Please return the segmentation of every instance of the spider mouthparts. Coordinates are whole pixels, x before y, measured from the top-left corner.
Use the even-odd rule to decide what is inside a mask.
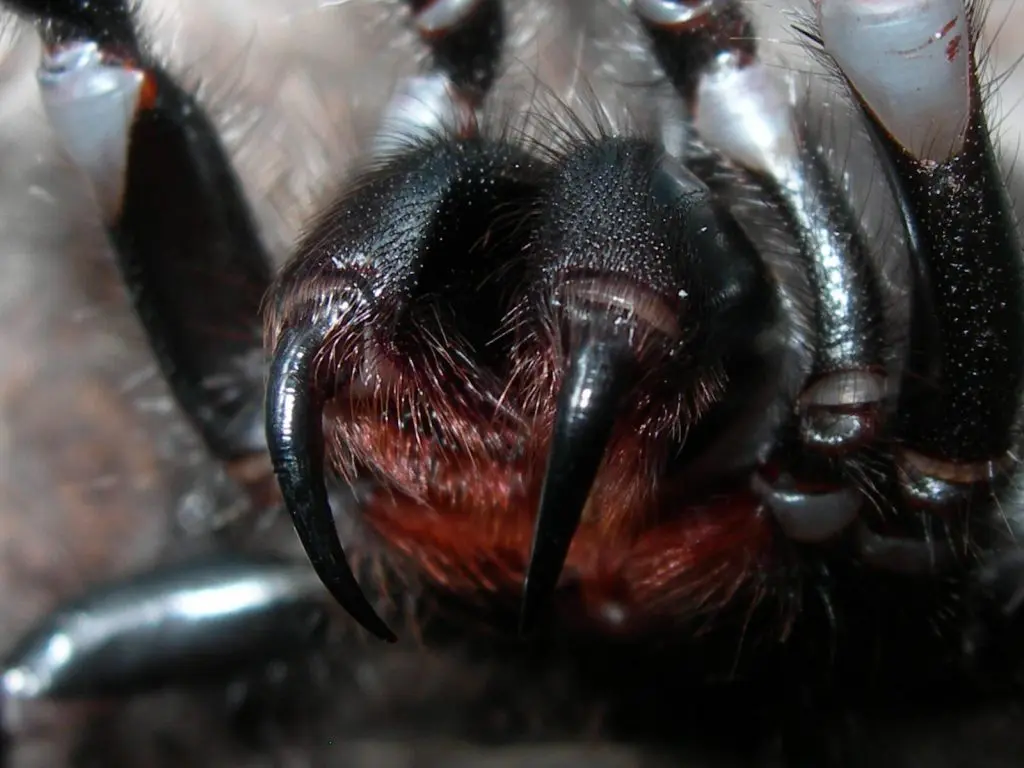
[[[532,628],[538,614],[555,590],[570,547],[620,411],[622,398],[634,382],[636,359],[629,345],[618,340],[597,339],[585,342],[572,353],[569,366],[559,394],[548,458],[525,580],[520,615],[520,633],[524,634]]]
[[[276,349],[268,381],[266,411],[269,450],[285,503],[301,542],[317,574],[336,601],[368,631],[386,641],[395,642],[397,637],[377,614],[363,593],[351,570],[339,539],[329,505],[323,470],[324,451],[322,425],[324,398],[317,392],[312,375],[312,363],[321,348],[330,324],[323,322],[301,329],[289,328],[283,332]]]

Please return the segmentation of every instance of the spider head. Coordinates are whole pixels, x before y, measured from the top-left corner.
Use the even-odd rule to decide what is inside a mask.
[[[446,590],[513,601],[522,593],[522,625],[527,628],[563,580],[583,588],[586,613],[604,616],[607,594],[628,595],[628,615],[643,611],[658,580],[690,582],[694,573],[715,567],[738,527],[759,537],[748,506],[729,504],[736,513],[690,515],[684,487],[665,479],[683,459],[688,435],[722,400],[735,365],[747,356],[771,318],[766,277],[755,252],[729,217],[713,205],[708,188],[658,146],[645,140],[594,136],[542,161],[526,159],[507,143],[440,140],[351,185],[351,192],[314,229],[278,284],[269,334],[285,360],[282,329],[322,328],[306,374],[306,390],[322,417],[327,462],[349,481],[370,477],[375,487],[361,514],[392,550]],[[669,570],[659,558],[667,549],[678,554]]]

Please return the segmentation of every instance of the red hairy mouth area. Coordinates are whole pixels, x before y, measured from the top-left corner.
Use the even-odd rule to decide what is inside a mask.
[[[613,438],[592,490],[583,519],[570,548],[560,583],[559,604],[575,600],[570,613],[611,633],[628,633],[713,613],[756,582],[754,576],[763,571],[771,550],[772,527],[753,494],[743,491],[689,498],[671,483],[650,475],[651,452],[636,431],[625,424]],[[511,424],[492,421],[481,424],[477,452],[450,450],[394,421],[381,418],[380,410],[357,408],[330,422],[331,461],[344,472],[356,465],[372,468],[379,483],[361,509],[366,523],[415,571],[440,588],[471,599],[514,598],[522,592],[544,471],[548,437],[541,426],[526,436]]]
[[[681,622],[717,611],[751,584],[751,576],[762,568],[770,543],[770,529],[753,498],[745,494],[708,500],[681,511],[679,518],[650,528],[628,541],[609,540],[599,526],[583,524],[573,540],[562,576],[562,588],[573,586],[572,594],[580,614],[609,631],[629,633]],[[382,490],[373,496],[366,510],[368,522],[385,541],[437,585],[460,594],[518,595],[522,587],[533,530],[532,508],[522,503],[489,517],[481,517],[476,510],[437,510]]]

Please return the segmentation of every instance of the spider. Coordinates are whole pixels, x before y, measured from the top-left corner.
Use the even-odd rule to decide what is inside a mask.
[[[218,507],[190,556],[87,591],[11,644],[3,674],[5,734],[18,746],[11,709],[37,700],[98,699],[192,684],[220,692],[233,679],[230,721],[253,749],[283,761],[298,742],[309,760],[380,765],[399,754],[359,756],[360,738],[417,734],[504,743],[564,739],[640,744],[622,759],[699,765],[901,763],[856,735],[906,709],[930,717],[922,744],[934,743],[944,718],[982,710],[1013,718],[1019,676],[1018,421],[1024,372],[1024,287],[1018,229],[992,144],[979,72],[980,11],[957,2],[817,3],[796,29],[826,69],[829,100],[819,108],[764,59],[752,10],[735,0],[601,0],[562,4],[500,0],[414,0],[366,5],[367,29],[401,27],[402,47],[420,47],[423,67],[382,98],[364,152],[278,269],[205,107],[167,70],[123,0],[10,0],[5,6],[35,21],[43,49],[37,84],[49,125],[87,181],[159,372],[202,443],[201,461],[213,463]],[[162,700],[140,734],[105,711],[87,730],[70,764],[244,763],[255,758],[222,748],[208,722],[167,735],[179,708]],[[257,513],[285,507],[305,556],[289,550],[278,517],[232,513],[233,504]],[[501,751],[470,752],[434,745],[434,760],[486,762]],[[595,761],[575,746],[560,759],[552,746],[511,760]],[[557,33],[568,29],[580,43],[573,66],[560,68]],[[863,191],[845,173],[856,157],[872,172]],[[872,207],[885,208],[893,222],[872,227]]]

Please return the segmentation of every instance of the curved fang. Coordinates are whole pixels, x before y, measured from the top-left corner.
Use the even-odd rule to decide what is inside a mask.
[[[276,349],[269,378],[266,408],[266,431],[272,463],[288,510],[301,542],[317,574],[333,597],[367,630],[383,640],[395,642],[397,637],[374,611],[352,573],[339,539],[329,505],[323,470],[324,454],[322,424],[323,399],[312,391],[311,362],[322,345],[327,329],[326,323],[300,329],[284,330]]]
[[[547,466],[535,526],[520,615],[520,632],[525,633],[533,626],[537,615],[553,593],[560,578],[572,539],[576,531],[619,413],[622,398],[633,383],[636,360],[627,346],[617,341],[593,340],[585,343],[572,354],[569,368],[559,394]]]

